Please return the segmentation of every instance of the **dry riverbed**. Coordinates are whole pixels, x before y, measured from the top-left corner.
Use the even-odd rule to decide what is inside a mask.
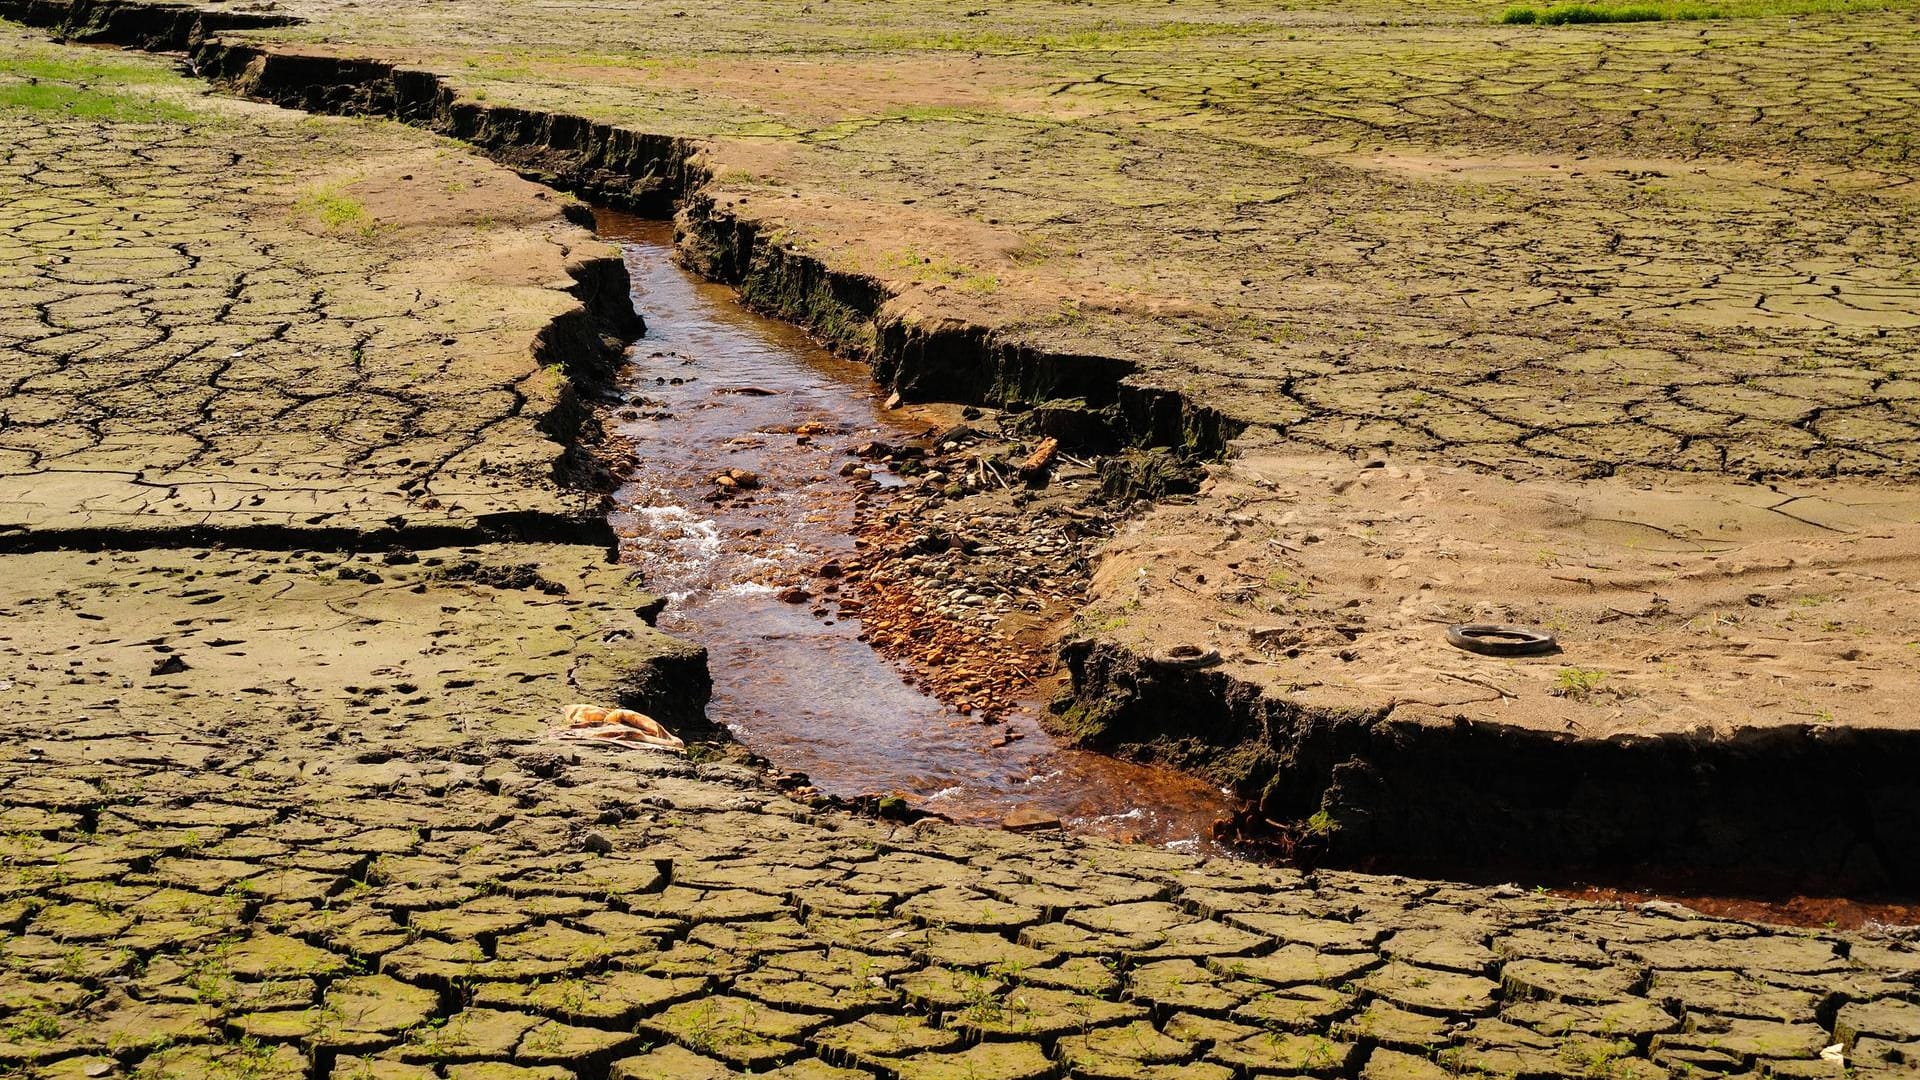
[[[1705,482],[1908,484],[1915,464],[1911,129],[1917,58],[1908,1],[1741,5],[1716,17],[1575,28],[1506,25],[1469,3],[1285,11],[1238,4],[1111,11],[1024,4],[956,12],[876,1],[783,14],[720,8],[697,20],[660,1],[628,0],[581,10],[563,24],[485,0],[400,9],[300,0],[274,12],[90,9],[8,0],[0,8],[94,39],[189,46],[200,70],[250,94],[311,109],[393,115],[464,138],[521,169],[623,206],[677,212],[681,255],[699,272],[859,358],[907,402],[947,400],[1056,416],[1065,437],[1166,448],[1188,464],[1225,455],[1236,435],[1286,455],[1336,455],[1553,485],[1626,473],[1664,493]],[[1801,722],[1797,697],[1722,736],[1674,726],[1649,735],[1478,723],[1468,708],[1434,723],[1395,720],[1363,692],[1331,709],[1204,668],[1209,646],[1167,638],[1145,653],[1088,631],[1067,652],[1074,690],[1059,727],[1077,738],[1207,770],[1256,804],[1242,826],[1339,859],[1449,850],[1449,857],[1592,858],[1628,869],[1651,858],[1735,868],[1787,851],[1759,868],[1839,888],[1914,882],[1910,734],[1891,725]],[[876,620],[879,644],[924,661],[930,607],[973,606],[962,580]],[[974,647],[945,677],[947,699],[991,714],[1008,670],[980,671],[986,650]],[[1566,697],[1609,700],[1627,675],[1568,663]],[[1421,677],[1398,657],[1365,678],[1384,685]],[[1885,658],[1905,643],[1892,628],[1868,653]],[[1280,560],[1250,570],[1262,580],[1292,574]],[[919,543],[913,524],[877,547]],[[1304,668],[1282,682],[1332,685]]]
[[[387,123],[320,119],[203,95],[162,61],[55,45],[0,26],[0,369],[7,377],[0,692],[12,706],[0,720],[0,1064],[32,1077],[272,1077],[369,1080],[688,1080],[773,1073],[793,1080],[1305,1076],[1432,1080],[1454,1074],[1652,1080],[1698,1072],[1814,1078],[1911,1075],[1920,1033],[1915,946],[1898,932],[1780,932],[1671,907],[1586,904],[1517,889],[1267,867],[1093,840],[861,818],[792,800],[740,763],[549,741],[546,730],[570,700],[632,704],[690,732],[706,692],[702,651],[650,627],[658,608],[611,559],[602,474],[580,452],[601,430],[576,393],[609,375],[631,318],[616,254],[570,221],[558,197],[449,143]],[[1028,507],[1063,519],[1094,477],[1068,459]],[[954,437],[934,450],[949,478],[970,444]]]

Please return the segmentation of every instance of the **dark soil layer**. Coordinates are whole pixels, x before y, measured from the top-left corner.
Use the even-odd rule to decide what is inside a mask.
[[[1680,869],[1759,890],[1920,888],[1920,777],[1911,766],[1920,750],[1920,732],[1788,725],[1716,737],[1688,734],[1586,738],[1491,724],[1403,722],[1371,711],[1342,714],[1298,708],[1219,672],[1181,670],[1108,645],[1077,645],[1066,650],[1074,688],[1060,719],[1084,746],[1202,771],[1232,786],[1248,801],[1242,825],[1249,834],[1288,832],[1300,858],[1408,869],[1577,870],[1621,878],[1658,876]],[[1167,717],[1196,718],[1171,735]]]

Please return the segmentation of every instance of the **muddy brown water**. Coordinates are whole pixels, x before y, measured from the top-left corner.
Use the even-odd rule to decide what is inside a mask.
[[[1022,808],[1057,817],[1070,829],[1197,851],[1213,851],[1208,828],[1229,809],[1227,796],[1190,777],[1061,747],[1035,721],[1033,701],[1000,728],[959,715],[908,683],[904,672],[859,639],[858,621],[817,618],[807,606],[782,603],[777,594],[827,559],[852,555],[857,487],[837,474],[858,442],[921,434],[928,419],[883,409],[866,366],[833,356],[792,327],[744,310],[729,288],[698,282],[673,262],[671,226],[602,212],[597,218],[601,236],[622,246],[647,333],[631,347],[618,433],[632,440],[639,465],[619,494],[613,520],[626,560],[642,569],[647,587],[670,600],[660,626],[707,646],[715,686],[709,716],[779,768],[804,772],[819,790],[833,795],[895,794],[957,821],[991,824]],[[731,467],[758,474],[758,490],[716,500],[713,478]],[[987,745],[1005,729],[1024,735],[1007,747]]]

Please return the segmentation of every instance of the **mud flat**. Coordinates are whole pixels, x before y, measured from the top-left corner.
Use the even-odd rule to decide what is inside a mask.
[[[308,109],[399,117],[464,139],[527,174],[651,213],[678,204],[682,254],[694,268],[872,366],[901,395],[1094,416],[1092,444],[1169,447],[1188,461],[1221,457],[1242,433],[1285,454],[1383,456],[1402,468],[1471,470],[1493,486],[1587,482],[1684,498],[1689,482],[1907,484],[1918,465],[1913,360],[1920,327],[1909,138],[1920,57],[1910,24],[1874,4],[1803,13],[1744,6],[1726,19],[1563,30],[1494,25],[1494,12],[1440,4],[1396,8],[1386,30],[1358,11],[1180,7],[1108,17],[1016,5],[962,34],[928,11],[878,3],[851,24],[828,12],[798,12],[772,26],[744,9],[695,20],[641,1],[592,7],[562,27],[483,2],[379,10],[307,1],[270,14],[16,0],[0,10],[84,39],[189,49],[198,70],[249,94]],[[1596,726],[1592,702],[1662,701],[1654,680],[1623,674],[1605,614],[1604,665],[1567,660],[1570,695],[1534,694],[1485,723],[1456,688],[1415,708],[1359,689],[1330,708],[1256,705],[1224,671],[1174,681],[1208,688],[1154,698],[1137,675],[1177,639],[1082,645],[1066,731],[1235,780],[1283,833],[1311,830],[1335,858],[1398,857],[1444,832],[1463,856],[1737,864],[1838,887],[1914,881],[1906,818],[1909,737],[1845,691],[1748,695],[1727,714],[1698,702],[1638,733]],[[1441,551],[1521,530],[1532,493],[1492,499],[1523,514],[1421,538]],[[1504,777],[1497,798],[1387,762],[1413,745],[1440,753],[1440,775]],[[1277,685],[1348,688],[1283,650],[1262,657]],[[1891,593],[1850,571],[1836,589],[1785,588],[1788,604],[1834,594],[1868,606]],[[1882,669],[1913,637],[1893,616],[1864,622]],[[1423,683],[1425,659],[1407,650],[1382,656],[1381,684]],[[1339,575],[1309,559],[1252,567],[1259,578]],[[1531,610],[1551,604],[1481,594],[1455,606]],[[1684,669],[1676,681],[1734,678],[1739,665]],[[1429,711],[1410,729],[1374,723],[1407,707]],[[1440,830],[1422,804],[1479,826]],[[1210,489],[1197,496],[1217,520],[1235,512]],[[1651,768],[1658,799],[1631,793]]]
[[[1464,864],[1514,871],[1560,865],[1618,878],[1676,869],[1745,887],[1914,888],[1915,731],[1912,596],[1920,506],[1909,488],[1827,481],[1748,483],[1657,477],[1508,482],[1460,467],[1289,454],[1254,446],[1216,470],[1203,499],[1149,513],[1110,544],[1069,654],[1076,689],[1061,719],[1091,745],[1195,767],[1241,787],[1258,818],[1287,823],[1311,855],[1340,859],[1389,858],[1398,866]],[[1498,659],[1457,650],[1444,637],[1453,623],[1519,624],[1552,630],[1561,644],[1552,655]],[[1181,642],[1217,661],[1199,668],[1167,652]],[[1213,723],[1170,729],[1167,714],[1214,717]]]
[[[447,143],[389,125],[317,120],[203,95],[159,61],[52,45],[0,26],[0,214],[9,469],[56,484],[62,463],[103,473],[93,502],[44,499],[19,478],[13,550],[0,555],[0,832],[0,1064],[27,1077],[417,1080],[688,1080],[771,1074],[795,1080],[1302,1076],[1434,1080],[1464,1072],[1559,1078],[1911,1076],[1920,1039],[1919,952],[1897,933],[1777,932],[1658,905],[1629,910],[1507,890],[1330,871],[1309,873],[1115,844],[818,812],[736,764],[545,741],[553,711],[574,697],[630,702],[678,722],[705,698],[701,653],[648,627],[656,608],[608,558],[591,471],[570,450],[593,432],[547,364],[589,379],[619,310],[585,282],[617,282],[617,262],[540,192]],[[445,197],[381,196],[384,185],[430,184]]]

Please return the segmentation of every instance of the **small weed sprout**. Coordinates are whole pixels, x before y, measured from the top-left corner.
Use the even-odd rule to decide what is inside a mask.
[[[1600,689],[1607,676],[1603,671],[1571,667],[1559,669],[1551,694],[1583,702],[1589,701]]]

